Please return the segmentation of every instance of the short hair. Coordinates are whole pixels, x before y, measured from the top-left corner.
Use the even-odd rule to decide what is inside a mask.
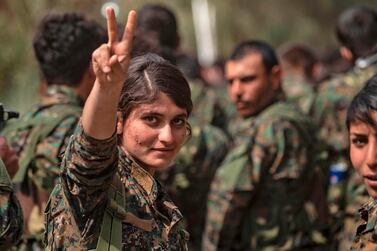
[[[313,51],[312,49],[305,45],[301,44],[291,44],[291,45],[285,48],[281,51],[280,56],[281,61],[293,67],[302,67],[304,71],[305,76],[309,78],[312,78],[313,69],[315,65],[318,61],[317,57]]]
[[[165,6],[158,4],[147,4],[140,9],[138,13],[137,26],[137,30],[141,30],[143,34],[153,32],[157,34],[161,47],[166,47],[172,50],[176,49],[178,45],[178,36],[177,23],[176,18],[174,14],[170,9]]]
[[[229,60],[239,61],[240,60],[252,53],[257,53],[261,54],[264,67],[267,74],[269,74],[274,66],[279,65],[279,61],[275,52],[275,51],[272,46],[271,46],[267,43],[263,41],[255,40],[249,40],[240,43],[237,45],[231,54],[229,58]]]
[[[192,110],[193,106],[189,84],[180,70],[163,58],[155,54],[147,53],[147,54],[133,58],[131,61],[128,71],[128,76],[123,87],[118,107],[118,111],[122,112],[123,118],[127,118],[132,111],[137,105],[144,104],[148,104],[153,102],[157,99],[159,94],[163,93],[170,97],[178,107],[186,109],[187,113],[190,114]]]
[[[100,25],[93,21],[89,21],[81,14],[73,12],[59,14],[49,14],[44,17],[40,23],[37,31],[34,37],[33,42],[34,51],[43,77],[46,81],[48,85],[55,84],[62,85],[66,85],[74,87],[79,85],[86,71],[90,65],[91,56],[94,50],[102,44],[106,42],[106,31]]]
[[[374,127],[377,128],[377,123],[371,118],[370,113],[372,111],[377,111],[377,75],[375,75],[370,79],[368,80],[364,88],[354,97],[349,106],[347,111],[346,124],[349,130],[351,123],[356,122],[362,122]]]
[[[347,9],[342,13],[338,19],[336,27],[336,33],[337,37],[341,44],[350,50],[353,54],[355,58],[367,56],[372,53],[376,50],[377,40],[377,15],[376,11],[370,8],[363,6],[354,6]]]

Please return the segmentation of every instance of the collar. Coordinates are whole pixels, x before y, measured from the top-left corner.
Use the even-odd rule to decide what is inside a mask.
[[[151,175],[136,162],[128,155],[121,149],[119,149],[120,157],[119,155],[121,177],[125,177],[124,173],[125,174],[131,175],[134,180],[141,186],[148,196],[149,198],[150,196],[156,199],[158,187],[157,186],[157,182],[152,175]]]
[[[44,106],[48,106],[56,104],[71,104],[79,106],[83,106],[84,102],[85,101],[74,92],[73,88],[67,86],[61,85],[52,85],[48,87],[48,88],[45,95],[42,98],[42,105]]]

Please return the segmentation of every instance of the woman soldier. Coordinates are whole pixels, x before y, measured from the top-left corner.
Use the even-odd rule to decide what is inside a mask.
[[[130,12],[122,40],[117,40],[117,27],[113,9],[107,9],[108,43],[101,46],[93,53],[92,63],[96,79],[93,89],[85,105],[81,121],[67,148],[62,165],[62,171],[59,184],[55,187],[46,210],[47,216],[46,230],[47,250],[187,250],[188,233],[181,227],[182,215],[153,176],[156,169],[169,167],[190,133],[189,125],[187,121],[192,108],[189,86],[181,72],[158,56],[150,54],[133,59],[128,70],[131,46],[135,24],[136,15],[135,11]]]
[[[365,87],[355,96],[348,109],[346,122],[349,131],[350,147],[350,158],[354,167],[362,179],[365,186],[371,198],[369,202],[363,205],[359,211],[361,218],[356,231],[351,250],[377,250],[377,75],[368,81]]]

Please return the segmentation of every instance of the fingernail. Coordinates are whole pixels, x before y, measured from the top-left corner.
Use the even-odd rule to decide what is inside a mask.
[[[105,73],[109,73],[111,70],[112,69],[108,66],[105,66],[103,69],[104,74]]]
[[[124,55],[118,57],[118,62],[120,62],[125,61],[123,60],[127,57]]]

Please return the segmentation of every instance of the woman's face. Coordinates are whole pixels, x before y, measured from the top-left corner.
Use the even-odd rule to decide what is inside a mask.
[[[369,194],[372,198],[377,199],[377,130],[373,127],[365,123],[361,122],[355,122],[350,124],[349,136],[350,138],[350,155],[351,161],[356,170],[361,176]],[[373,112],[371,115],[374,121],[377,121],[377,112]]]
[[[155,169],[168,167],[170,165],[181,148],[187,137],[186,128],[188,115],[186,109],[178,107],[166,94],[161,93],[156,101],[150,104],[142,104],[135,107],[131,112],[124,122],[118,121],[118,133],[122,133],[122,148],[136,160],[140,162],[146,170],[153,174]]]

